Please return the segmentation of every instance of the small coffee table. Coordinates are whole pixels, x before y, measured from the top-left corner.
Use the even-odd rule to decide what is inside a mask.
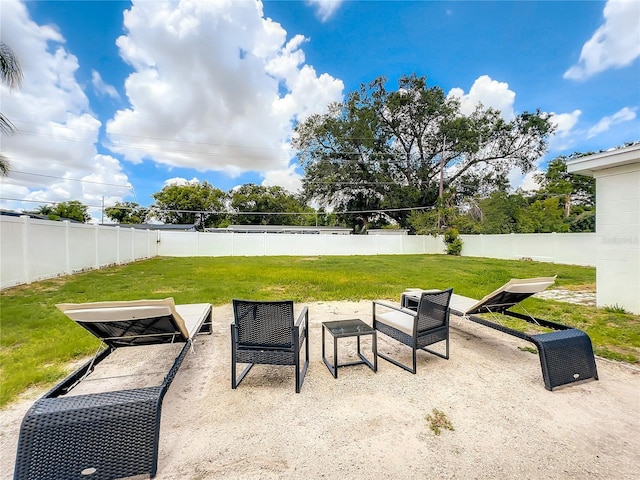
[[[338,367],[357,365],[364,364],[368,366],[375,372],[377,372],[377,339],[376,330],[359,319],[344,320],[325,322],[322,323],[322,358],[325,364],[336,379],[338,375]],[[338,338],[347,338],[349,337],[357,337],[357,352],[360,360],[346,363],[338,364],[338,355],[337,342]],[[372,345],[373,363],[368,360],[361,352],[360,337],[364,335],[372,335]],[[333,365],[328,361],[325,355],[325,330],[329,331],[333,338]]]

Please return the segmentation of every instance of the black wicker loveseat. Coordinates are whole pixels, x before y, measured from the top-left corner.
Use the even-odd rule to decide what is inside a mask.
[[[160,300],[145,300],[126,302],[106,302],[58,305],[59,310],[102,340],[97,355],[35,402],[23,419],[20,432],[14,474],[14,480],[97,479],[104,480],[143,475],[155,476],[157,469],[160,421],[163,398],[189,350],[197,333],[211,333],[212,308],[210,304],[175,305],[172,298]],[[136,388],[135,382],[121,389],[109,388],[82,394],[83,386],[89,384],[109,362],[108,358],[117,351],[122,352],[122,347],[138,347],[143,357],[150,355],[170,356],[155,364],[169,367],[164,372],[160,371],[156,384]],[[122,377],[129,377],[136,365],[128,365]]]

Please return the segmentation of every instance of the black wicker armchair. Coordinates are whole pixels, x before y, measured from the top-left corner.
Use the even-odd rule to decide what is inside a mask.
[[[378,331],[412,348],[412,367],[407,366],[396,360],[378,351],[378,356],[412,373],[416,374],[416,358],[418,349],[428,352],[445,359],[449,359],[449,305],[453,289],[451,288],[446,290],[422,293],[415,311],[414,310],[377,301],[373,301],[373,327]],[[445,353],[443,354],[425,347],[445,340]],[[383,307],[385,311],[379,312],[379,307]]]
[[[308,307],[304,307],[294,324],[294,310],[293,301],[254,301],[233,299],[234,322],[231,326],[231,382],[234,390],[255,364],[288,365],[295,365],[295,390],[298,394],[302,386],[309,362],[308,313]],[[243,363],[248,364],[238,378],[236,375],[237,363]],[[301,365],[300,352],[304,343],[305,349],[305,362]]]

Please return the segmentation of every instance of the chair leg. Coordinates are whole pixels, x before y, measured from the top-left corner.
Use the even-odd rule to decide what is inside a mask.
[[[232,365],[232,389],[236,389],[237,387],[242,381],[250,370],[254,365],[254,363],[248,364],[248,365],[243,371],[238,379],[236,381],[236,366],[235,361]]]
[[[298,351],[295,368],[296,369],[295,374],[296,389],[296,393],[300,393],[306,374],[309,363],[309,343],[308,330],[305,336],[305,361],[301,372],[300,369],[300,351]]]
[[[417,374],[416,373],[415,359],[414,362],[414,367],[413,369],[386,355],[381,353],[378,350],[377,355],[377,356],[382,358],[387,361],[413,374]],[[414,352],[414,360],[415,358],[415,350]]]
[[[236,369],[237,365],[236,358],[236,346],[234,340],[234,329],[232,324],[231,347],[232,356],[231,361],[231,385],[232,389],[236,389],[237,387],[247,374],[254,364],[252,363],[247,366],[243,371],[238,379],[236,379]]]
[[[417,371],[417,347],[415,344],[412,348],[412,357],[413,373],[415,374]]]
[[[445,342],[446,345],[445,350],[445,354],[440,353],[436,351],[423,347],[420,349],[422,350],[429,353],[441,358],[445,359],[449,359],[449,336],[447,335]]]

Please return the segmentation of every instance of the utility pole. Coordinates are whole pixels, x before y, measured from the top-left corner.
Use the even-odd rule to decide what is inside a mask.
[[[440,165],[440,169],[439,192],[439,197],[442,201],[443,196],[444,182],[445,155],[446,139],[446,134],[443,138],[443,143],[441,155]]]
[[[446,136],[444,134],[440,163],[440,168],[439,191],[438,203],[437,210],[438,208],[437,226],[439,230],[442,225],[443,220],[441,216],[442,214],[444,199],[443,201],[444,187],[444,178],[445,158]]]

